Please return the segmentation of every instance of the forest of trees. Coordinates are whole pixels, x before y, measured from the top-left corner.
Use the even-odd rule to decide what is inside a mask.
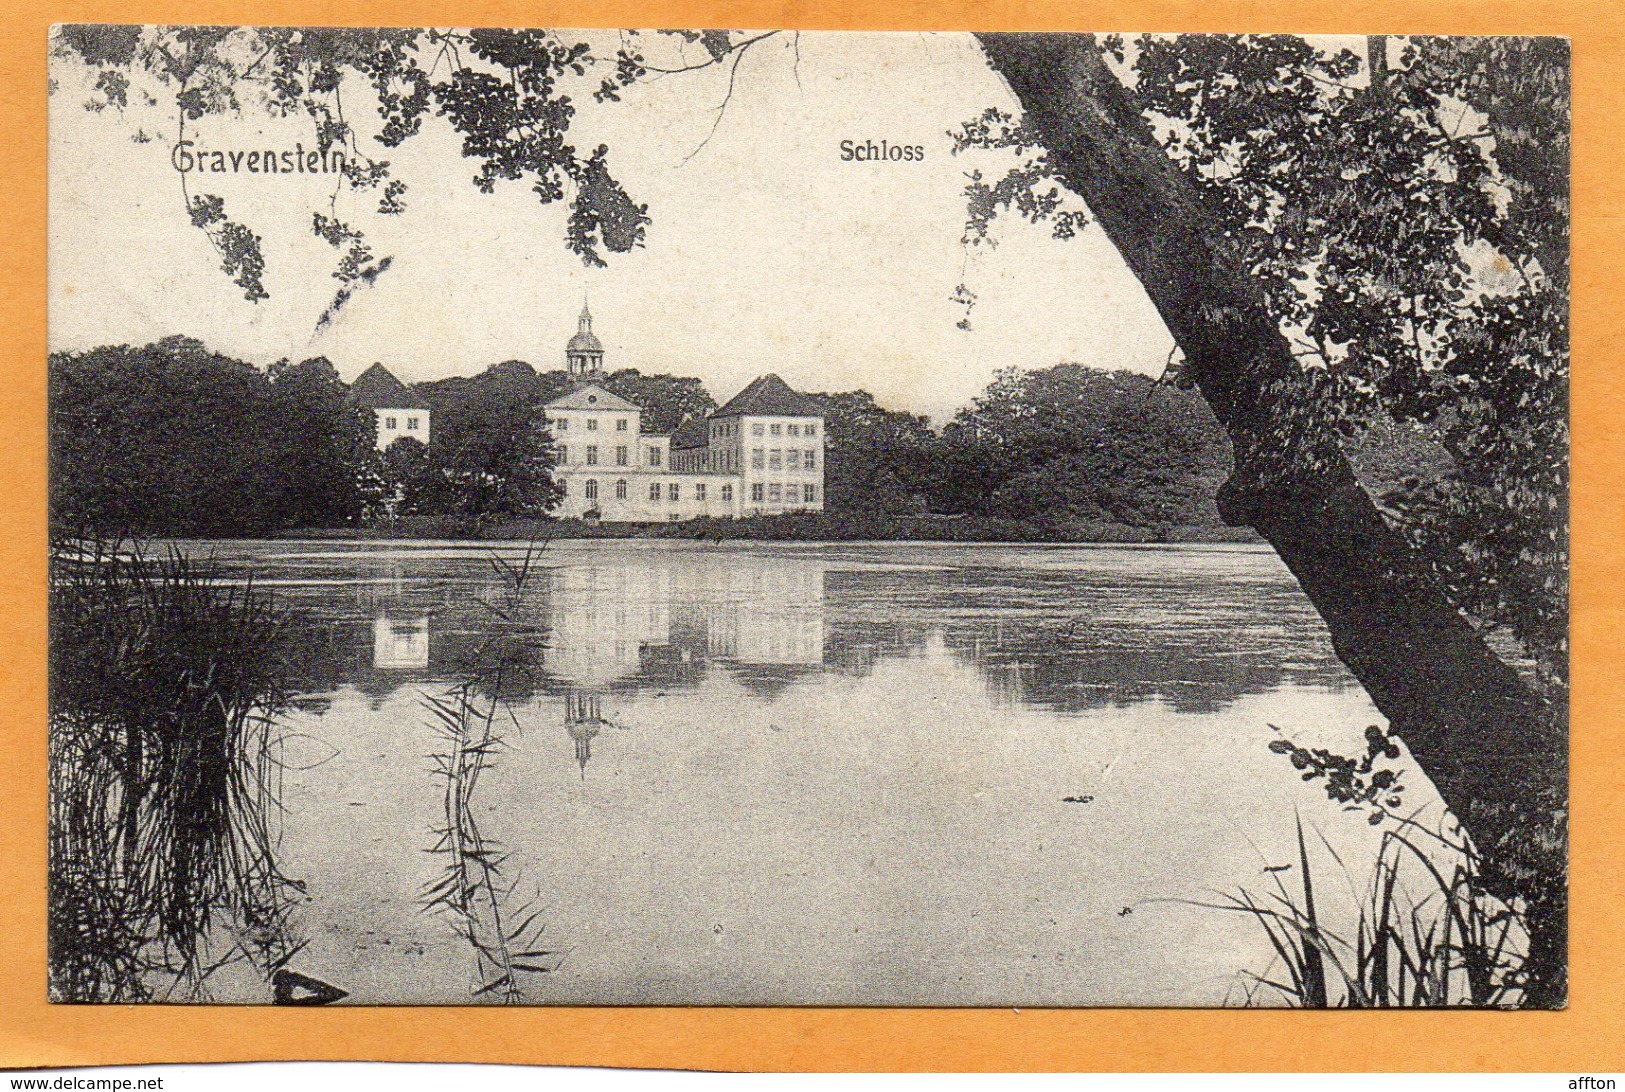
[[[879,407],[865,391],[813,395],[825,406],[827,445],[826,491],[830,510],[853,513],[967,515],[1036,523],[1058,538],[1087,538],[1089,528],[1214,529],[1223,526],[1213,498],[1229,470],[1229,448],[1224,434],[1199,396],[1140,374],[1063,364],[1043,370],[1002,369],[980,396],[937,431],[924,418]]]
[[[173,337],[142,347],[116,346],[50,356],[49,454],[51,518],[57,531],[178,535],[254,535],[294,526],[354,526],[379,488],[372,463],[373,423],[349,404],[347,390],[331,363],[322,358],[261,368],[212,352],[194,339]]]
[[[443,520],[447,530],[478,531],[504,519],[542,516],[556,504],[551,437],[542,426],[542,406],[568,389],[570,377],[511,359],[478,373],[417,384],[414,391],[432,411],[432,443],[405,438],[376,453],[371,412],[355,408],[334,366],[323,357],[264,369],[212,352],[194,340],[175,337],[142,347],[110,347],[51,356],[52,513],[59,530],[172,536],[269,534],[296,529],[356,528],[396,520]],[[864,390],[812,395],[826,410],[826,508],[832,516],[984,516],[1033,525],[1031,535],[1078,539],[1102,528],[1219,528],[1214,494],[1229,468],[1226,438],[1198,396],[1140,375],[1065,364],[1037,371],[1003,370],[976,401],[939,431],[926,418],[882,407]],[[698,379],[621,370],[606,375],[605,386],[644,407],[646,427],[663,432],[718,405]]]

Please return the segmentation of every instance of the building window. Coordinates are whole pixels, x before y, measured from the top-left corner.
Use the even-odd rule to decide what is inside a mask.
[[[649,500],[657,502],[661,500],[661,488],[659,483],[651,483],[649,490]]]
[[[628,430],[628,418],[616,418],[616,431],[623,432]]]
[[[754,423],[752,426],[752,435],[757,437],[764,435],[764,425],[761,423]]]
[[[769,428],[770,435],[776,436],[781,435],[782,429],[780,423],[772,423]]]
[[[706,500],[706,494],[707,488],[704,483],[696,483],[695,488],[695,500],[702,501]]]
[[[796,449],[788,449],[786,452],[786,467],[791,470],[796,470],[800,469],[800,451]]]
[[[809,504],[817,503],[817,486],[811,484],[803,485],[804,501]]]
[[[804,452],[804,468],[810,470],[816,469],[817,464],[816,457],[816,449],[809,449]]]
[[[780,469],[782,464],[782,454],[781,449],[771,449],[769,453],[769,469]]]
[[[568,463],[568,450],[567,445],[562,444],[558,446],[558,460],[560,464]]]
[[[556,420],[555,424],[558,431],[564,431],[568,429],[569,419],[562,417]]]
[[[560,489],[560,496],[563,497],[568,496],[569,492],[567,479],[560,479],[559,483]]]
[[[418,429],[419,425],[419,418],[413,417],[407,418],[407,424],[406,426],[408,431],[414,431]]]
[[[797,485],[791,484],[785,487],[785,500],[790,503],[796,503],[799,499],[799,490]]]
[[[764,498],[764,487],[762,483],[753,483],[751,488],[752,492],[751,498],[753,502],[761,503]]]
[[[655,467],[661,466],[661,450],[655,446],[648,449],[648,462],[650,466]]]
[[[585,426],[587,431],[597,431],[598,422],[596,418],[588,418]]]
[[[814,424],[807,424],[804,429],[805,436],[812,437],[817,434],[817,426]]]
[[[616,448],[616,466],[624,466],[628,465],[629,456],[627,447],[623,445]]]
[[[672,502],[677,502],[680,498],[680,485],[677,483],[670,483],[668,486],[668,500]]]
[[[765,454],[763,449],[758,448],[752,450],[751,465],[753,469],[762,469],[764,465],[764,460]]]
[[[626,500],[628,496],[628,484],[626,480],[622,479],[616,482],[615,487],[615,496],[617,500]]]
[[[731,484],[725,484],[721,486],[721,500],[725,502],[731,502],[733,498],[733,488]]]
[[[385,418],[384,427],[387,429],[393,430],[397,428],[397,418],[392,416]]]
[[[598,496],[598,482],[594,479],[589,479],[585,482],[584,491],[585,498],[590,501],[596,500]]]
[[[586,465],[597,465],[598,459],[598,448],[594,445],[590,445],[586,447],[585,458]]]
[[[792,423],[787,426],[787,434],[792,437],[800,435],[800,428],[798,424]]]
[[[775,483],[770,485],[768,491],[768,501],[771,503],[777,503],[781,501],[782,497],[782,490],[780,485]]]

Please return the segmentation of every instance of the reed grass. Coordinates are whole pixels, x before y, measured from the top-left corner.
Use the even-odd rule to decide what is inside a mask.
[[[56,543],[50,561],[49,988],[53,1001],[118,1002],[205,996],[205,979],[226,962],[248,957],[270,975],[298,951],[286,918],[296,886],[278,872],[273,853],[278,769],[268,753],[273,716],[285,700],[283,629],[267,598],[250,585],[229,585],[215,568],[172,551],[155,558],[116,544],[80,541]]]
[[[526,980],[558,969],[559,952],[544,946],[545,920],[535,901],[522,895],[518,876],[508,876],[509,858],[501,845],[481,833],[473,807],[481,775],[490,769],[504,745],[498,725],[523,728],[505,694],[508,674],[528,667],[514,652],[532,635],[522,616],[524,596],[546,542],[531,541],[517,563],[493,552],[489,562],[503,589],[498,601],[476,600],[492,618],[492,632],[462,667],[462,678],[448,691],[423,698],[441,745],[430,757],[434,774],[443,782],[443,824],[434,829],[430,851],[446,859],[441,873],[423,890],[423,908],[445,914],[475,953],[476,983],[470,991],[475,998],[493,998],[509,1004],[523,1003]]]
[[[440,875],[424,890],[424,907],[448,913],[457,932],[475,950],[477,984],[471,992],[474,997],[494,996],[508,1003],[522,1003],[524,976],[552,972],[557,952],[540,945],[545,926],[540,909],[517,898],[517,878],[507,878],[508,856],[500,845],[482,834],[472,807],[480,776],[504,744],[494,729],[501,698],[480,699],[472,683],[465,683],[448,694],[425,697],[425,704],[435,720],[443,748],[430,756],[444,787],[444,825],[435,829],[431,852],[443,855],[447,861]]]
[[[1339,928],[1327,919],[1325,872],[1317,876],[1301,818],[1297,822],[1297,862],[1265,870],[1272,887],[1259,893],[1245,889],[1197,905],[1247,915],[1264,931],[1275,956],[1263,973],[1243,972],[1240,1000],[1245,1005],[1283,1004],[1290,1007],[1405,1008],[1445,1007],[1516,1008],[1524,1002],[1527,938],[1517,911],[1488,895],[1479,879],[1477,854],[1469,841],[1426,829],[1410,819],[1396,819],[1382,835],[1374,866],[1359,896],[1352,928]],[[1320,840],[1346,882],[1355,879],[1324,837]]]

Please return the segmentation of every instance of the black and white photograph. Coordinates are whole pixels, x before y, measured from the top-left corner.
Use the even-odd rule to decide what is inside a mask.
[[[1560,1009],[1568,1004],[1570,55],[1562,38],[60,24],[49,47],[49,644],[48,993],[55,1004],[1401,1008]]]

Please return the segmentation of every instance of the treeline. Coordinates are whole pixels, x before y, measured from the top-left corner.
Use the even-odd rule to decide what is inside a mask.
[[[141,347],[116,346],[50,357],[51,507],[59,530],[142,535],[259,535],[304,528],[354,528],[394,522],[437,533],[484,533],[500,522],[543,516],[557,504],[553,451],[542,408],[569,388],[571,377],[512,359],[476,374],[417,384],[412,391],[431,411],[431,444],[402,438],[383,454],[375,450],[373,414],[355,406],[332,364],[321,357],[262,369],[211,351],[193,339],[174,337]],[[1218,528],[1213,494],[1229,468],[1227,440],[1198,395],[1138,375],[1067,364],[1036,371],[1002,370],[979,398],[939,430],[922,417],[881,407],[864,391],[812,394],[826,413],[826,515],[865,528],[923,528],[923,517],[953,517],[929,537],[975,526],[1022,538],[1157,537],[1171,528]],[[698,379],[622,370],[607,374],[604,386],[645,408],[645,429],[670,433],[687,417],[711,412],[718,405]]]
[[[922,417],[879,408],[866,392],[813,395],[826,410],[826,494],[831,512],[960,515],[1032,523],[1061,534],[1069,528],[1215,528],[1223,525],[1212,498],[1230,469],[1228,439],[1199,395],[1134,373],[1063,364],[1040,370],[1004,369],[974,402],[937,432]]]
[[[521,360],[495,365],[476,375],[422,383],[413,390],[431,409],[431,445],[403,438],[384,453],[376,452],[374,413],[355,405],[332,363],[321,357],[260,367],[211,351],[195,338],[172,337],[144,346],[111,346],[49,357],[50,506],[53,524],[60,532],[176,536],[252,536],[305,528],[353,528],[405,518],[453,534],[476,533],[498,519],[543,515],[556,504],[557,490],[549,475],[555,460],[541,410],[571,383],[564,371],[539,372]],[[606,386],[646,407],[653,427],[671,430],[689,413],[708,413],[716,405],[697,379],[641,375],[630,368],[606,376]]]
[[[331,363],[320,358],[262,369],[211,351],[194,339],[174,337],[141,347],[110,346],[79,353],[56,353],[49,358],[49,417],[50,499],[53,524],[70,533],[230,536],[262,534],[294,526],[352,526],[359,522],[378,484],[366,474],[374,441],[371,418],[350,405],[345,387]]]

